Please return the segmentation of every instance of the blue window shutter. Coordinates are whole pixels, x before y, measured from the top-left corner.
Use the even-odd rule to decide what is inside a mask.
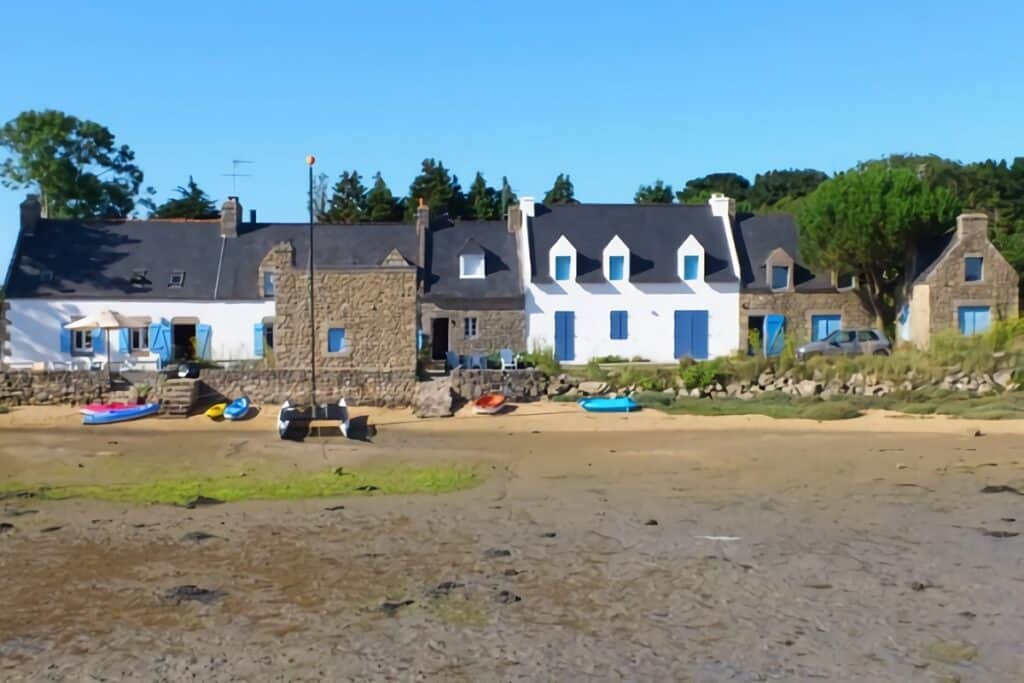
[[[560,361],[571,361],[575,359],[574,344],[575,331],[574,330],[574,312],[557,311],[555,314],[555,351],[556,359]]]
[[[765,317],[764,324],[764,347],[766,356],[778,356],[782,352],[785,341],[784,337],[785,317],[777,314],[772,314]]]
[[[130,328],[121,328],[118,330],[119,344],[119,350],[123,353],[129,353],[131,349],[130,346]]]
[[[693,357],[699,360],[707,359],[709,356],[708,341],[709,313],[705,310],[693,311],[691,333]]]
[[[101,354],[105,353],[105,348],[107,331],[102,329],[96,329],[91,331],[92,339],[93,354]]]
[[[555,261],[555,279],[559,281],[566,281],[570,279],[570,274],[571,258],[568,256],[556,256]]]
[[[262,322],[254,324],[254,342],[253,344],[255,357],[260,358],[264,357],[264,326]]]
[[[196,327],[196,352],[198,357],[202,359],[211,359],[211,345],[212,327],[208,324],[198,324]]]
[[[616,281],[624,280],[624,256],[611,256],[609,259],[609,280]]]
[[[628,315],[627,311],[611,311],[610,316],[610,339],[623,340],[628,338]]]
[[[695,255],[684,255],[684,280],[690,281],[699,279],[698,276],[699,256]]]
[[[330,328],[328,331],[328,352],[339,352],[345,349],[345,328]]]
[[[59,340],[61,353],[70,354],[71,352],[71,343],[72,331],[61,326]]]

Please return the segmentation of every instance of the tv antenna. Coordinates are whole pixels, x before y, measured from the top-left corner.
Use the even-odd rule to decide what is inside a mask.
[[[232,162],[232,172],[230,173],[220,174],[223,176],[232,178],[232,193],[237,195],[237,177],[250,177],[254,174],[246,173],[239,173],[239,166],[243,164],[253,164],[254,162],[249,160],[233,159]]]

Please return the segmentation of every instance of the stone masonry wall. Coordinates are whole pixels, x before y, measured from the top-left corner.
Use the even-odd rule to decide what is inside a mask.
[[[423,332],[429,335],[432,331],[432,319],[440,317],[449,318],[449,350],[460,354],[477,353],[491,353],[507,347],[517,352],[526,351],[526,316],[524,310],[489,310],[471,309],[461,310],[441,308],[432,303],[423,303],[421,307],[421,319]],[[477,318],[477,337],[465,339],[465,318]]]
[[[540,371],[531,369],[506,371],[496,370],[477,370],[455,369],[450,374],[452,392],[467,401],[472,401],[489,392],[500,391],[505,393],[509,400],[520,402],[540,400],[547,390],[549,380],[547,375]]]
[[[31,405],[81,405],[104,400],[110,390],[108,378],[105,373],[83,371],[59,372],[41,372],[14,371],[0,373],[0,405],[10,406]]]
[[[987,230],[988,219],[983,215],[968,214],[958,218],[958,236],[949,249],[926,277],[929,288],[930,321],[928,327],[929,337],[937,332],[958,328],[958,309],[962,306],[990,306],[992,322],[1018,317],[1019,307],[1018,274],[988,239]],[[965,282],[965,256],[983,256],[983,279],[979,282]]]
[[[854,291],[845,292],[823,292],[741,293],[740,339],[742,344],[748,339],[749,327],[748,318],[752,315],[762,315],[770,313],[783,314],[786,319],[786,335],[799,343],[809,341],[811,337],[811,319],[813,315],[830,314],[841,314],[841,324],[845,327],[873,327],[875,323],[873,314],[867,309]]]
[[[315,272],[317,370],[415,371],[416,363],[416,270],[408,267],[380,267],[369,269],[324,270]],[[308,305],[308,273],[292,268],[279,268],[277,272],[274,353],[277,367],[283,369],[308,369],[311,330]],[[344,328],[346,349],[337,353],[329,353],[327,349],[329,328]]]

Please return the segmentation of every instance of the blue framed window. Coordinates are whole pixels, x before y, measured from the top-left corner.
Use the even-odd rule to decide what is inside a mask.
[[[979,282],[983,281],[983,257],[977,256],[969,256],[965,258],[965,281],[970,282]]]
[[[971,335],[983,333],[989,328],[991,320],[990,313],[990,308],[987,306],[963,306],[958,309],[958,326],[961,333],[965,335]]]
[[[684,280],[688,281],[697,280],[698,278],[699,260],[699,256],[695,255],[684,255]]]
[[[558,281],[566,281],[570,279],[571,256],[555,256],[555,279]]]
[[[610,256],[608,270],[609,274],[608,279],[611,281],[621,281],[624,277],[624,256]]]
[[[328,353],[335,353],[347,350],[347,342],[344,328],[331,328],[328,330],[327,349]]]
[[[812,315],[811,320],[811,341],[819,341],[826,338],[841,327],[841,315],[835,314],[828,314],[826,315]]]
[[[789,266],[771,266],[771,288],[777,290],[788,289],[789,285]]]
[[[628,311],[611,311],[610,316],[610,338],[614,340],[624,340],[628,338]]]

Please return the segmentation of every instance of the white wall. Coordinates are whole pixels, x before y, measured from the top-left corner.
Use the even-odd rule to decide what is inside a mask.
[[[656,362],[675,362],[675,310],[707,310],[709,314],[708,327],[708,346],[709,358],[733,353],[739,346],[739,284],[733,283],[712,285],[704,282],[687,282],[639,285],[625,281],[605,284],[582,284],[571,281],[540,285],[528,284],[526,295],[526,306],[528,325],[528,345],[530,349],[546,346],[554,347],[554,327],[555,311],[574,311],[575,317],[575,363],[586,363],[591,357],[613,355],[629,358],[637,355]],[[623,341],[610,339],[610,312],[614,310],[628,310],[628,338]]]
[[[275,305],[273,300],[250,302],[164,301],[127,301],[107,300],[93,301],[71,300],[7,299],[8,309],[6,313],[8,340],[4,347],[4,362],[67,361],[70,355],[60,352],[61,327],[73,318],[109,310],[130,316],[150,316],[155,323],[161,318],[190,317],[198,318],[200,323],[211,325],[211,350],[213,358],[219,360],[253,358],[254,325],[265,317],[275,316]],[[125,357],[120,351],[117,331],[110,331],[110,360],[116,361]],[[96,356],[106,359],[105,352]]]

